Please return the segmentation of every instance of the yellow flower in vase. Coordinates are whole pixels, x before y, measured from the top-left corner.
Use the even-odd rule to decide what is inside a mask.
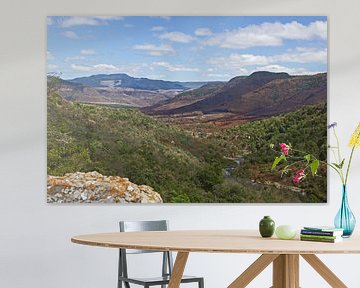
[[[356,129],[352,135],[351,140],[350,138],[349,146],[354,147],[359,147],[360,149],[360,123],[359,123]]]

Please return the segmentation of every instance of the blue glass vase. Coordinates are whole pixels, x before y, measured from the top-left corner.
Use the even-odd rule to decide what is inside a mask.
[[[342,192],[342,199],[341,206],[335,218],[334,223],[334,224],[336,228],[341,228],[344,230],[343,233],[343,237],[347,238],[351,236],[353,232],[355,227],[356,221],[355,217],[350,208],[348,202],[347,192],[347,188],[346,185],[343,185]]]

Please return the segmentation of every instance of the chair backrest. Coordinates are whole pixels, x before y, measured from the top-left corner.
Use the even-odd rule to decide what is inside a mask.
[[[157,220],[153,221],[121,221],[119,222],[120,228],[120,232],[127,232],[148,231],[167,231],[169,226],[167,220]],[[151,253],[155,253],[160,251],[142,250],[130,249],[126,249],[126,253],[129,254]]]
[[[164,276],[172,273],[173,261],[171,253],[168,251],[164,252],[160,251],[140,250],[132,249],[119,249],[119,275],[122,276],[128,277],[127,266],[127,259],[126,255],[129,254],[152,253],[159,253],[159,252],[163,253],[162,274]],[[120,232],[126,232],[149,231],[167,231],[169,227],[167,220],[159,220],[155,221],[119,221],[120,228]]]

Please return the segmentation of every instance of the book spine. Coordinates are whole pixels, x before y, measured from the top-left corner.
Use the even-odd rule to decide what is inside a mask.
[[[300,234],[301,237],[306,238],[322,239],[334,239],[341,238],[341,236],[338,237],[334,236],[328,236],[312,235],[308,235]]]
[[[307,241],[320,242],[335,243],[336,241],[336,239],[331,239],[321,238],[317,238],[301,237],[301,239],[300,237],[301,241]]]
[[[328,231],[323,231],[307,230],[303,230],[305,229],[301,230],[301,234],[306,235],[310,235],[327,236],[334,236],[334,232]]]

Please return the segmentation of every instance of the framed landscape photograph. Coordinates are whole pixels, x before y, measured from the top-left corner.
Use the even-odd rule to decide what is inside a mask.
[[[325,161],[327,156],[327,17],[322,16],[119,16],[48,16],[47,21],[47,160],[48,177],[47,202],[52,203],[327,203],[327,168],[321,163],[316,175],[308,176],[307,181],[296,182],[286,171],[295,172],[300,168],[285,162],[279,163],[279,169],[272,169],[274,159],[285,143]]]

